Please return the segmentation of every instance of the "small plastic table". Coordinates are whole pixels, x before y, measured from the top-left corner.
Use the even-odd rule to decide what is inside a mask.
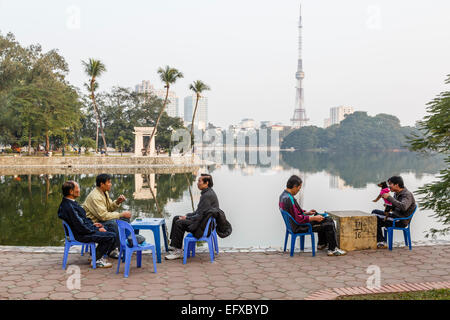
[[[168,253],[168,243],[166,231],[166,223],[164,218],[139,218],[134,220],[131,224],[134,230],[137,230],[138,235],[140,230],[150,230],[154,233],[155,245],[157,253],[157,262],[161,264],[161,255],[160,232],[160,226],[163,234],[165,249]]]

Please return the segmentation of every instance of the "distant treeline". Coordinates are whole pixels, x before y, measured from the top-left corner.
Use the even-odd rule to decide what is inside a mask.
[[[283,139],[281,146],[284,149],[293,148],[297,150],[315,150],[322,149],[336,151],[359,151],[380,150],[407,149],[406,137],[419,132],[416,128],[407,126],[402,127],[398,118],[392,115],[384,114],[379,114],[375,116],[370,116],[365,112],[359,111],[349,115],[340,123],[329,127],[325,129],[314,126],[303,127],[292,132]]]

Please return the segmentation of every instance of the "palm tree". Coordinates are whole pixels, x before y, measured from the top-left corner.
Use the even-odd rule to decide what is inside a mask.
[[[97,123],[97,128],[100,127],[101,135],[102,133],[103,142],[105,150],[105,156],[107,151],[107,146],[105,136],[103,131],[103,127],[102,122],[95,98],[95,91],[98,87],[96,80],[99,77],[106,71],[106,67],[100,60],[96,60],[91,58],[90,57],[89,62],[82,61],[84,68],[85,73],[90,77],[89,84],[86,85],[91,94],[90,98],[91,97],[95,111]]]
[[[192,137],[194,128],[194,124],[195,116],[197,111],[198,103],[201,97],[202,92],[205,91],[210,90],[210,87],[206,84],[200,80],[198,80],[189,85],[189,89],[191,90],[195,93],[196,97],[196,102],[195,107],[192,118],[192,122],[190,132],[190,141],[192,141]]]
[[[150,138],[148,148],[148,154],[149,154],[151,143],[154,136],[159,123],[161,117],[164,111],[167,104],[169,92],[170,85],[175,83],[179,78],[183,78],[184,77],[183,73],[174,68],[169,68],[171,67],[167,66],[163,69],[164,68],[159,68],[158,71],[157,71],[160,77],[161,81],[165,83],[164,89],[165,87],[166,89],[166,95],[163,106],[160,112]]]

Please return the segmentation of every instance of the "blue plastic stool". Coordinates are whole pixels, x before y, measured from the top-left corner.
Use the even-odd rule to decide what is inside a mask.
[[[284,244],[284,253],[287,247],[288,236],[291,235],[291,240],[290,255],[292,258],[294,251],[295,247],[296,237],[299,236],[300,238],[300,242],[301,250],[304,250],[304,237],[308,235],[311,236],[312,256],[315,256],[315,238],[314,233],[312,230],[312,225],[309,223],[299,224],[293,219],[289,213],[281,209],[280,210],[282,216],[286,226],[286,232]],[[308,226],[308,232],[302,233],[294,233],[291,228],[290,219],[297,225]]]
[[[155,246],[144,242],[140,246],[137,242],[134,232],[134,230],[130,224],[124,221],[120,220],[116,220],[118,227],[119,231],[120,245],[120,250],[116,274],[119,272],[120,266],[121,261],[124,261],[125,265],[124,273],[124,277],[128,277],[129,275],[132,252],[136,252],[137,263],[137,267],[140,268],[142,264],[142,251],[147,250],[151,250],[153,259],[154,273],[157,273],[155,249]],[[128,245],[127,232],[131,234],[133,246],[131,247]]]
[[[388,240],[388,244],[389,250],[393,251],[392,250],[393,244],[393,231],[395,230],[399,230],[403,231],[405,245],[409,247],[409,250],[412,250],[412,244],[411,240],[410,227],[411,221],[409,222],[407,227],[401,227],[395,226],[395,222],[402,220],[407,220],[412,219],[418,207],[417,204],[413,212],[409,217],[403,218],[397,218],[393,219],[393,226],[391,227],[386,227],[384,231],[384,238]]]
[[[62,221],[64,231],[65,235],[65,244],[63,260],[62,268],[65,270],[67,265],[68,255],[71,246],[80,245],[82,245],[81,254],[82,256],[83,254],[83,250],[87,250],[84,252],[87,252],[88,247],[91,252],[92,260],[92,268],[96,270],[96,245],[94,242],[88,243],[83,243],[76,240],[75,239],[71,230],[68,224],[64,221]]]
[[[169,252],[168,247],[168,241],[166,231],[166,223],[164,218],[143,218],[138,220],[138,219],[134,220],[131,224],[134,230],[137,230],[137,234],[139,234],[139,230],[150,230],[153,232],[157,254],[157,262],[161,264],[161,255],[160,232],[160,228],[161,226],[164,242],[166,252]]]
[[[202,237],[198,239],[194,237],[193,233],[189,233],[184,239],[183,261],[183,265],[187,263],[187,260],[190,256],[195,257],[195,249],[197,241],[206,241],[208,244],[209,251],[211,263],[215,262],[214,261],[214,250],[218,253],[218,249],[217,236],[215,228],[216,228],[216,224],[215,220],[212,216],[208,221],[206,226]],[[209,227],[212,222],[213,224],[213,228],[209,236],[207,236]]]

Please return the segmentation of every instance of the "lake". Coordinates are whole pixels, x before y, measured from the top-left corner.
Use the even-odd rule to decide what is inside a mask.
[[[285,228],[278,207],[278,198],[285,187],[287,179],[293,174],[299,175],[305,183],[297,198],[304,209],[314,209],[318,211],[355,210],[370,212],[374,209],[383,209],[382,201],[372,203],[380,191],[376,184],[394,175],[401,175],[409,191],[415,191],[424,184],[432,182],[444,166],[443,158],[438,156],[428,157],[407,152],[391,153],[330,154],[326,153],[296,152],[274,153],[276,161],[262,163],[257,153],[246,153],[222,157],[223,165],[202,168],[196,173],[210,173],[213,177],[215,190],[221,206],[233,228],[233,232],[229,237],[219,240],[219,246],[229,248],[270,247],[279,249],[284,243]],[[0,245],[29,246],[63,246],[64,233],[56,212],[62,199],[61,186],[63,182],[70,179],[79,182],[81,189],[81,196],[78,200],[81,204],[94,187],[96,174],[52,174],[44,171],[41,175],[21,175],[19,171],[15,176],[0,174]],[[191,173],[181,174],[122,174],[115,174],[113,168],[104,171],[113,175],[111,195],[114,199],[122,193],[127,199],[121,210],[131,211],[134,216],[165,217],[170,228],[173,216],[185,214],[192,211],[191,195],[196,208],[201,193],[196,186],[196,175]],[[411,224],[412,241],[424,241],[426,232],[431,228],[441,228],[441,224],[433,216],[433,211],[419,209]],[[143,235],[153,243],[152,232],[141,231]],[[402,241],[402,233],[397,233],[393,241]],[[439,236],[437,240],[450,240],[450,236]]]

